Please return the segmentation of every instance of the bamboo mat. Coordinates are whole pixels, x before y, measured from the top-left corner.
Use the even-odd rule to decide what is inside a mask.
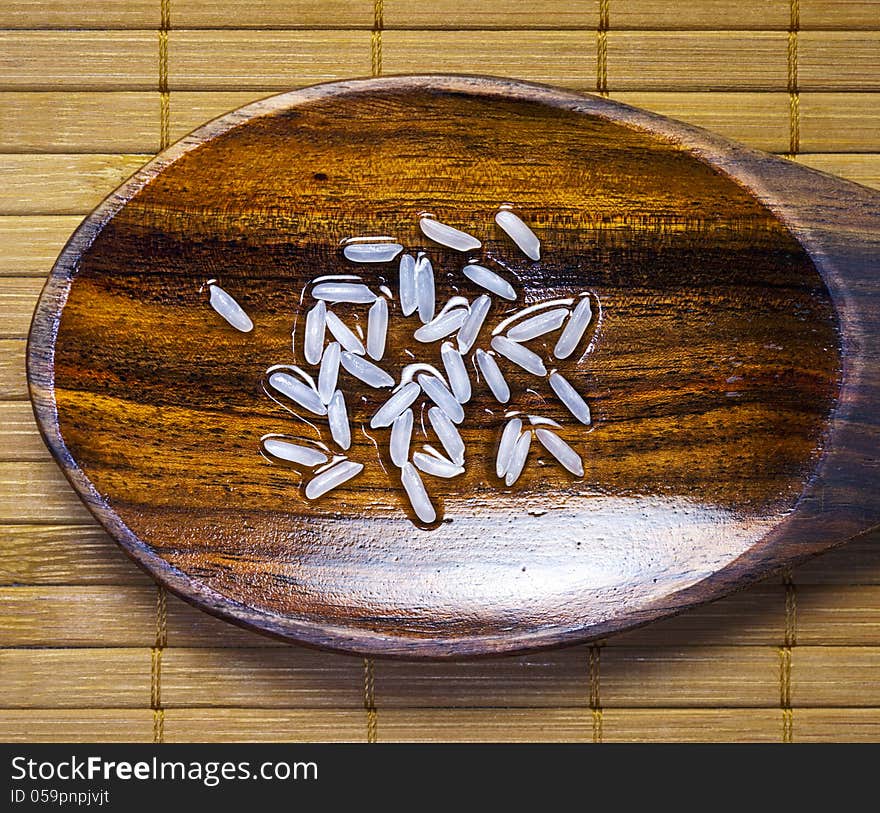
[[[162,592],[122,555],[75,498],[38,437],[26,396],[24,341],[35,300],[59,249],[84,215],[151,155],[208,119],[264,95],[319,81],[385,73],[439,71],[501,74],[599,93],[692,122],[766,150],[880,189],[880,0],[708,0],[687,4],[666,0],[438,0],[421,4],[390,0],[4,0],[0,19],[0,512],[0,739],[25,741],[422,740],[785,740],[880,740],[880,534],[856,541],[783,576],[699,610],[600,643],[522,657],[440,664],[371,661],[280,644],[219,622]]]

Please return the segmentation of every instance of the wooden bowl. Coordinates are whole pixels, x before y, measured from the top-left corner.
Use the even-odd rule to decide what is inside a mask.
[[[160,582],[189,602],[235,623],[299,642],[369,654],[444,657],[505,652],[589,640],[703,603],[878,524],[878,247],[880,196],[866,189],[613,101],[513,81],[426,75],[333,83],[273,97],[216,119],[165,151],[108,198],[79,228],[59,257],[39,301],[29,339],[28,370],[35,412],[45,441],[83,501],[130,555]],[[302,328],[304,285],[318,274],[356,272],[396,288],[396,263],[356,268],[342,258],[338,242],[351,235],[388,234],[430,254],[438,271],[438,300],[480,292],[461,275],[462,256],[427,242],[416,225],[423,209],[484,239],[484,254],[504,262],[525,304],[590,292],[599,306],[584,353],[557,366],[586,395],[595,419],[588,429],[571,418],[543,382],[504,364],[514,394],[508,408],[555,418],[586,463],[583,478],[573,478],[535,447],[521,479],[508,489],[492,471],[504,411],[477,381],[462,430],[468,449],[467,473],[453,480],[425,479],[443,518],[427,529],[413,522],[396,470],[387,457],[388,430],[369,430],[369,418],[388,393],[364,388],[348,399],[354,434],[350,457],[367,465],[362,475],[317,502],[304,499],[298,473],[259,454],[264,433],[327,435],[320,418],[312,430],[265,393],[266,368],[295,361],[290,330]],[[494,224],[491,216],[508,200],[542,238],[542,260],[529,262]],[[437,345],[416,346],[394,300],[385,366],[397,376],[410,351],[439,366]],[[204,284],[213,277],[240,301],[257,325],[251,334],[237,333],[209,308]],[[547,357],[553,339],[530,344]],[[496,301],[488,327],[506,313]],[[353,325],[364,313],[339,308]]]

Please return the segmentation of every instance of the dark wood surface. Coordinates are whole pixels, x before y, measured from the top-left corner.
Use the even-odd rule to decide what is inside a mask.
[[[136,560],[182,597],[230,620],[304,642],[378,654],[449,656],[498,652],[590,639],[692,606],[877,525],[878,257],[879,195],[866,189],[742,148],[695,129],[602,99],[498,80],[423,76],[325,85],[266,100],[208,124],[148,165],[89,217],[61,255],[38,306],[29,342],[29,375],[37,419],[53,453],[89,507]],[[407,516],[397,476],[359,427],[387,395],[378,392],[353,408],[353,458],[368,464],[363,475],[316,504],[303,500],[296,473],[259,456],[259,438],[267,432],[303,433],[302,426],[263,393],[263,373],[270,364],[291,362],[290,334],[304,284],[318,274],[352,270],[339,256],[338,240],[352,234],[387,233],[420,247],[416,215],[425,208],[486,238],[486,252],[509,261],[528,303],[589,290],[602,304],[591,353],[558,367],[586,394],[595,415],[592,429],[574,426],[548,392],[506,366],[514,394],[511,407],[565,420],[564,436],[585,456],[584,479],[532,462],[514,488],[504,488],[490,471],[503,414],[479,384],[464,429],[470,463],[463,479],[429,481],[445,520],[431,529],[416,528]],[[535,225],[545,247],[541,263],[525,262],[490,222],[498,202],[510,200]],[[237,334],[210,311],[201,285],[214,276],[240,300],[257,324],[253,334]],[[433,248],[442,301],[457,288],[473,296],[452,253]],[[388,369],[398,372],[415,323],[393,311]],[[365,271],[396,280],[392,265]],[[370,432],[384,449],[388,431]],[[497,304],[486,326],[502,318]]]

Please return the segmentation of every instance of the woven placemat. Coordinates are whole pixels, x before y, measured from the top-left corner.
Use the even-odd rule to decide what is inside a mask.
[[[442,664],[373,661],[279,644],[214,620],[162,592],[118,551],[76,499],[39,439],[25,391],[24,345],[33,305],[58,251],[86,212],[152,155],[204,121],[266,94],[329,79],[389,73],[439,71],[504,75],[596,92],[690,122],[880,189],[880,1],[714,0],[688,5],[665,0],[554,0],[538,4],[517,0],[442,0],[418,5],[398,0],[233,0],[224,4],[203,0],[7,0],[0,12],[0,174],[0,632],[0,739],[29,741],[416,740],[878,740],[880,731],[880,536],[867,537],[730,599],[601,643],[520,657]]]

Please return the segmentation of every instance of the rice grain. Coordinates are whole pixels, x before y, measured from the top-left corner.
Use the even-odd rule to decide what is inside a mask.
[[[312,468],[328,462],[327,455],[313,448],[274,438],[265,438],[262,443],[263,449],[269,454],[277,458]]]
[[[343,393],[337,389],[334,393],[328,405],[328,422],[332,438],[341,449],[345,450],[349,449],[351,442],[351,436],[349,419]]]
[[[490,269],[478,264],[468,264],[463,269],[463,275],[476,284],[505,299],[513,301],[518,297],[513,287],[504,279],[499,275]]]
[[[512,454],[516,443],[522,431],[522,420],[518,418],[513,418],[507,422],[501,436],[496,457],[496,475],[500,478],[504,477],[509,467]]]
[[[463,252],[481,248],[481,242],[474,236],[427,216],[421,216],[419,222],[420,228],[426,237],[440,244],[452,249]]]
[[[553,371],[548,379],[551,387],[560,400],[577,419],[582,423],[589,426],[591,422],[591,415],[589,407],[582,397],[566,379],[556,371]]]
[[[455,425],[440,407],[431,407],[428,412],[429,421],[441,444],[452,461],[458,465],[463,465],[465,457],[465,445]]]
[[[577,476],[583,476],[584,472],[582,461],[580,457],[571,446],[570,446],[556,434],[546,429],[539,428],[535,430],[539,441],[556,459],[566,469]]]
[[[414,338],[423,343],[430,343],[445,337],[459,330],[469,316],[469,311],[463,308],[456,308],[438,316],[415,331]]]
[[[464,468],[455,464],[451,461],[421,452],[416,452],[413,456],[413,464],[421,471],[427,474],[443,478],[452,478],[460,475],[464,473]]]
[[[388,322],[388,306],[385,297],[378,297],[369,310],[367,333],[367,352],[370,357],[376,360],[381,360],[385,351]]]
[[[529,349],[503,336],[495,336],[491,341],[491,347],[501,355],[530,373],[537,376],[545,376],[547,372],[544,363],[538,355]]]
[[[510,389],[494,357],[481,349],[476,350],[476,358],[478,366],[484,377],[489,388],[496,399],[501,403],[507,403],[510,398]]]
[[[233,327],[242,332],[246,333],[252,331],[254,326],[251,319],[235,299],[227,292],[212,282],[209,286],[210,295],[209,301],[212,308],[219,314]]]
[[[403,250],[403,246],[395,242],[353,242],[344,246],[343,254],[349,261],[361,263],[381,263],[391,261]]]
[[[361,356],[358,356],[347,351],[343,351],[340,358],[341,364],[344,370],[366,384],[374,388],[390,387],[394,385],[394,378],[384,370]]]
[[[289,373],[277,372],[270,375],[269,384],[277,391],[312,413],[321,416],[326,415],[326,407],[316,391],[299,381]]]
[[[321,361],[325,333],[326,313],[326,305],[324,301],[320,301],[309,310],[306,317],[304,344],[304,353],[306,361],[313,366]]]
[[[470,380],[462,357],[451,342],[444,342],[441,346],[441,358],[448,377],[451,390],[457,401],[462,404],[467,403],[470,399],[472,394]]]
[[[518,438],[514,446],[505,475],[505,485],[509,487],[515,483],[519,478],[524,467],[528,454],[531,442],[531,431],[525,431]]]
[[[328,309],[326,313],[326,327],[343,348],[348,352],[363,356],[366,351],[361,341],[339,318],[336,314]]]
[[[415,282],[415,267],[416,263],[415,258],[408,254],[401,256],[399,268],[399,291],[401,310],[404,316],[409,316],[416,311],[418,304]]]
[[[520,342],[534,339],[560,327],[570,312],[564,308],[556,308],[526,319],[510,328],[506,335],[509,339]]]
[[[310,481],[306,487],[305,494],[308,499],[317,499],[356,476],[364,469],[363,464],[347,460],[335,465],[319,474]]]
[[[413,509],[420,520],[425,523],[433,523],[436,518],[436,512],[432,504],[419,474],[411,462],[406,462],[401,471],[401,481],[408,496]]]
[[[464,411],[462,406],[449,390],[438,378],[424,374],[420,374],[417,380],[425,394],[455,423],[461,423],[464,419]]]
[[[554,356],[559,359],[564,359],[571,355],[580,342],[592,318],[591,302],[589,297],[583,297],[572,312],[567,323],[554,348]]]
[[[491,306],[491,298],[484,294],[476,298],[471,305],[470,313],[459,331],[457,338],[460,353],[467,354],[471,349],[479,334]]]
[[[341,349],[338,342],[331,342],[324,351],[318,377],[318,393],[323,403],[328,405],[333,395],[336,387],[340,362],[340,355]]]
[[[500,209],[495,216],[495,221],[507,234],[526,256],[535,261],[540,260],[540,241],[534,233],[518,216],[508,209]]]
[[[414,382],[409,382],[392,395],[379,409],[372,418],[370,425],[372,429],[390,426],[394,420],[416,400],[421,392],[421,386]]]
[[[415,272],[415,286],[419,317],[423,324],[428,324],[433,320],[435,312],[435,281],[433,267],[427,256],[423,254],[416,259]]]
[[[392,424],[390,442],[390,455],[395,466],[401,467],[408,461],[414,418],[414,413],[410,407],[395,418]]]
[[[312,290],[312,296],[316,299],[336,303],[340,302],[358,304],[365,304],[374,302],[377,297],[366,285],[362,284],[338,282],[326,282],[316,285]]]

